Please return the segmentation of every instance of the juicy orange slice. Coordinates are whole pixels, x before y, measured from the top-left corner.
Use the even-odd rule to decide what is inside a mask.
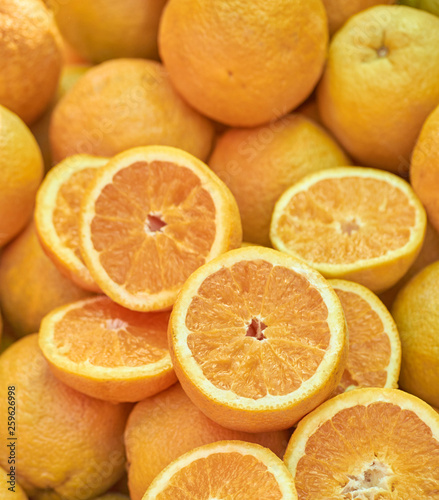
[[[85,261],[96,282],[106,294],[118,303],[128,308],[141,311],[159,310],[171,307],[181,287],[189,275],[201,265],[222,253],[241,244],[242,233],[238,207],[228,188],[210,170],[204,163],[182,150],[163,146],[151,146],[129,150],[114,157],[98,174],[93,185],[86,195],[82,207],[80,230],[81,247]]]
[[[167,344],[166,334],[169,318],[169,312],[143,313],[128,310],[116,304],[105,296],[99,296],[62,306],[49,313],[42,321],[39,334],[39,344],[55,375],[63,382],[73,388],[90,396],[114,402],[135,402],[157,393],[172,385],[176,381]]]
[[[382,387],[397,388],[401,362],[401,345],[396,325],[390,313],[376,295],[365,287],[356,283],[342,280],[329,280],[339,298],[343,308],[346,320],[349,340],[349,348],[346,366],[340,383],[336,390],[336,394],[352,389],[362,387]]]
[[[332,394],[339,383],[344,368],[347,349],[345,321],[341,305],[334,291],[321,275],[300,260],[270,249],[254,246],[231,251],[198,269],[186,282],[173,309],[169,331],[170,350],[177,375],[185,391],[197,406],[211,419],[228,428],[250,432],[258,432],[288,428]]]
[[[394,174],[375,169],[355,167],[339,167],[310,174],[289,188],[279,199],[273,212],[270,235],[274,247],[304,260],[328,278],[341,278],[357,282],[378,293],[392,286],[405,274],[421,249],[426,227],[426,217],[424,209],[409,184]]]
[[[87,155],[75,155],[64,160],[49,171],[39,189],[36,200],[35,213],[36,230],[41,243],[44,250],[61,272],[73,281],[79,286],[92,291],[99,291],[85,264],[80,251],[78,230],[80,207],[84,192],[97,173],[98,169],[107,163],[109,159]]]
[[[268,449],[261,446],[240,441],[219,441],[195,449],[181,456],[162,471],[151,484],[142,500],[207,500],[228,499],[251,500],[259,499],[270,500],[296,500],[297,496],[292,478],[284,464],[275,454]]]
[[[395,389],[366,388],[346,392],[328,401],[308,415],[299,423],[290,441],[284,459],[295,480],[299,500],[356,499],[377,499],[422,500],[439,498],[439,416],[430,406],[416,397]]]

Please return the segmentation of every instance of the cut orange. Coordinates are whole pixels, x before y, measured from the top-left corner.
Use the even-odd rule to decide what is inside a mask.
[[[344,369],[347,352],[345,321],[341,305],[334,291],[322,276],[302,261],[271,249],[254,246],[228,252],[196,271],[186,282],[174,306],[169,327],[169,343],[175,371],[185,391],[195,404],[209,417],[224,427],[250,432],[260,432],[288,428],[331,395],[339,383]]]
[[[219,441],[195,449],[181,456],[167,467],[157,476],[144,495],[142,500],[192,500],[221,499],[252,500],[256,499],[273,500],[296,500],[297,496],[294,484],[291,476],[284,464],[275,454],[268,449],[261,446],[240,441]]]
[[[307,176],[289,188],[279,199],[274,210],[270,231],[270,236],[274,247],[304,260],[328,278],[340,278],[357,282],[378,293],[392,286],[406,273],[420,251],[426,230],[426,216],[425,211],[409,184],[397,176],[381,170],[356,167],[339,167],[320,171]]]
[[[63,161],[49,171],[39,189],[37,195],[35,210],[35,218],[37,234],[44,250],[61,272],[82,288],[98,292],[99,288],[94,281],[86,267],[79,248],[79,237],[78,232],[80,207],[84,192],[97,173],[98,169],[107,163],[109,159],[88,155],[74,155]]]
[[[397,388],[401,361],[401,344],[395,323],[390,313],[376,295],[365,287],[356,283],[342,280],[329,280],[339,298],[343,308],[346,320],[349,340],[349,348],[346,366],[340,383],[336,390],[336,394],[352,389],[362,387],[382,387]]]
[[[172,306],[181,287],[189,275],[201,265],[229,249],[239,247],[242,240],[242,231],[237,204],[229,190],[204,163],[182,150],[164,146],[149,146],[129,150],[116,156],[98,172],[94,183],[86,195],[82,207],[80,230],[80,240],[84,259],[94,279],[101,289],[116,302],[130,309],[145,311],[165,309]]]
[[[283,460],[294,477],[299,500],[357,499],[422,500],[439,498],[439,415],[428,405],[416,397],[395,389],[366,388],[346,392],[326,402],[302,420],[293,434]]]
[[[99,296],[77,302],[57,308],[46,316],[41,323],[39,338],[40,347],[54,374],[63,382],[76,390],[96,398],[114,402],[135,402],[164,390],[176,381],[167,344],[166,334],[169,317],[169,312],[141,313],[128,310],[116,304],[107,297]]]

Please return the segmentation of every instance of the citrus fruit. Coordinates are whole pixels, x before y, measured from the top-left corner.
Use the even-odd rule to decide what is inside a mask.
[[[57,105],[53,113],[50,130],[50,139],[54,160],[59,161],[74,154],[84,153],[109,157],[133,147],[149,145],[168,145],[183,149],[203,160],[207,158],[212,146],[214,131],[212,123],[190,107],[173,89],[166,71],[159,62],[137,59],[118,59],[103,63],[89,70]]]
[[[19,236],[4,249],[0,257],[0,306],[4,317],[10,324],[15,333],[20,336],[37,332],[42,318],[53,309],[64,304],[86,297],[91,293],[76,286],[68,279],[62,275],[43,251],[37,237],[34,226],[30,224]]]
[[[431,14],[404,6],[388,6],[384,5],[370,8],[353,16],[334,36],[330,45],[327,65],[318,90],[319,109],[323,121],[358,164],[389,170],[401,174],[407,174],[411,153],[422,126],[428,115],[439,103],[439,19]]]
[[[220,441],[215,443],[208,444],[191,451],[178,458],[158,475],[143,496],[143,500],[161,500],[188,499],[197,500],[226,498],[248,500],[259,498],[266,500],[297,500],[297,494],[290,474],[281,460],[268,449],[256,444],[239,441]]]
[[[395,323],[390,313],[376,295],[365,287],[356,283],[343,280],[330,280],[329,282],[334,289],[342,305],[346,320],[349,342],[349,348],[346,366],[340,383],[335,392],[337,394],[360,387],[382,387],[397,388],[401,361],[401,344]]]
[[[437,312],[439,305],[439,290],[437,285],[439,277],[439,261],[426,267],[407,283],[399,293],[393,305],[392,312],[400,334],[402,349],[402,355],[401,372],[399,381],[401,388],[421,398],[435,407],[439,407],[439,324]]]
[[[15,475],[11,476],[7,476],[10,474],[11,470],[10,468],[12,464],[8,464],[4,469],[0,467],[0,491],[2,491],[2,500],[28,500],[27,496],[20,486],[15,480]]]
[[[413,188],[425,207],[430,221],[437,231],[439,231],[439,201],[437,193],[439,192],[439,147],[438,143],[439,137],[439,105],[430,115],[423,126],[415,147],[413,153],[410,169],[410,178]]]
[[[80,207],[84,192],[93,180],[98,170],[109,161],[105,158],[86,155],[75,155],[66,159],[50,170],[46,176],[38,191],[35,209],[35,227],[43,249],[60,271],[80,287],[93,291],[100,291],[84,263],[79,246],[79,217]]]
[[[420,271],[428,265],[438,260],[439,260],[439,234],[427,220],[427,224],[425,238],[420,253],[409,269],[399,281],[392,287],[380,295],[380,298],[388,309],[390,310],[397,295],[404,285]]]
[[[84,259],[95,281],[102,290],[116,302],[130,309],[148,311],[169,308],[174,303],[177,294],[188,276],[198,267],[220,254],[241,244],[241,226],[238,208],[234,199],[228,189],[211,171],[205,164],[180,149],[159,146],[135,148],[116,156],[97,173],[94,183],[84,196],[80,219],[80,243]]]
[[[360,283],[378,293],[394,285],[405,273],[418,255],[424,239],[426,224],[425,211],[409,184],[394,174],[380,170],[355,167],[341,167],[319,171],[307,176],[286,190],[276,203],[271,223],[270,236],[274,247],[304,260],[328,278],[342,278]]]
[[[347,343],[345,321],[341,305],[334,291],[322,276],[306,264],[290,256],[267,248],[254,246],[231,251],[204,265],[189,277],[182,289],[172,311],[169,327],[169,345],[175,371],[185,391],[195,404],[211,419],[228,428],[250,432],[260,432],[288,428],[332,394],[340,382],[347,353]]]
[[[394,4],[397,0],[322,0],[327,12],[330,36],[332,35],[351,17],[355,14],[361,11],[374,6],[382,4]]]
[[[69,0],[68,2],[56,0],[48,0],[54,11],[56,20],[62,34],[75,49],[87,60],[97,63],[110,59],[126,57],[151,58],[158,58],[157,38],[158,26],[162,10],[167,0],[96,0],[92,2],[85,0]]]
[[[9,241],[19,233],[30,219],[37,190],[44,174],[41,153],[37,144],[30,131],[19,117],[4,107],[0,105],[0,148],[1,152],[0,159],[0,247]]]
[[[114,402],[135,402],[157,393],[176,382],[169,353],[166,334],[169,318],[169,312],[149,313],[139,313],[128,310],[116,304],[105,296],[99,296],[72,303],[58,308],[47,315],[42,321],[39,334],[39,345],[53,372],[62,382],[79,391],[96,398]]]
[[[314,122],[299,114],[292,114],[268,125],[249,129],[229,129],[219,138],[209,161],[209,166],[229,187],[236,199],[239,207],[243,226],[243,236],[245,240],[270,247],[269,231],[271,216],[276,201],[287,188],[306,174],[321,169],[349,164],[349,160],[334,140]]]
[[[294,478],[299,500],[356,499],[383,499],[420,500],[437,498],[439,479],[439,415],[424,402],[415,397],[396,389],[368,388],[349,391],[326,402],[304,418],[298,425],[290,441],[284,460]]]
[[[152,481],[163,469],[180,456],[193,449],[206,444],[222,440],[238,440],[257,443],[270,449],[278,456],[283,457],[290,435],[288,430],[259,433],[248,433],[240,431],[234,431],[221,426],[208,418],[192,403],[178,383],[162,392],[142,401],[135,406],[130,415],[125,432],[125,441],[130,494],[132,500],[141,500],[144,493]]]
[[[424,10],[431,13],[439,16],[439,0],[400,0],[399,3]]]
[[[61,98],[71,89],[78,79],[86,73],[91,66],[81,63],[83,64],[71,64],[65,65],[62,69],[57,91],[49,106],[41,117],[37,121],[33,123],[30,129],[40,147],[44,162],[46,173],[53,165],[49,136],[50,123],[53,110]]]
[[[273,120],[285,114],[300,104],[311,93],[321,74],[325,60],[328,36],[326,14],[321,0],[285,0],[281,4],[274,2],[259,3],[251,0],[204,2],[193,0],[170,0],[164,9],[159,32],[159,48],[162,59],[178,92],[197,110],[209,117],[232,126],[256,126]]]
[[[131,500],[127,496],[122,494],[116,493],[108,493],[95,499],[93,500]]]
[[[52,15],[40,0],[8,0],[2,2],[0,20],[0,31],[2,35],[0,46],[0,58],[2,65],[0,76],[0,104],[6,107],[18,115],[25,123],[30,124],[38,118],[49,104],[56,91],[58,80],[62,65],[61,42],[57,28]]]
[[[0,391],[5,395],[0,401],[0,422],[3,429],[7,429],[8,415],[8,400],[15,403],[15,430],[17,439],[16,470],[16,479],[30,497],[36,500],[59,499],[67,500],[88,499],[103,493],[122,475],[125,461],[123,441],[122,437],[130,405],[115,405],[86,396],[66,386],[54,377],[38,346],[38,339],[36,333],[19,340],[0,356]],[[6,467],[9,449],[3,445],[0,450],[0,466]],[[8,393],[12,399],[7,399]]]

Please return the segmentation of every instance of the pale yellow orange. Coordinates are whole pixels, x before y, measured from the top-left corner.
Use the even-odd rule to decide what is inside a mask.
[[[11,466],[14,467],[14,464],[7,464],[4,469],[0,466],[0,489],[2,496],[2,500],[29,500],[26,494],[20,486],[15,480],[16,477],[15,474],[11,475]]]
[[[291,114],[265,126],[248,129],[229,129],[219,138],[209,161],[209,166],[229,187],[238,203],[243,227],[243,236],[244,240],[270,247],[269,228],[272,214],[276,201],[285,190],[305,175],[317,170],[349,164],[349,160],[341,148],[329,134],[313,121],[299,114]]]
[[[235,127],[247,127],[259,125],[276,119],[292,110],[308,97],[320,77],[325,60],[328,36],[326,14],[321,0],[290,0],[282,2],[255,2],[251,0],[203,2],[196,0],[170,0],[164,10],[159,33],[159,48],[161,57],[177,90],[192,106],[213,119]]]

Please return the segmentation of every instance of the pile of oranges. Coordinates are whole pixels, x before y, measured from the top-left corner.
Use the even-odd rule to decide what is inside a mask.
[[[0,334],[0,499],[8,500],[317,500],[439,499],[439,72],[439,1],[318,0],[266,2],[259,0],[0,0]]]

